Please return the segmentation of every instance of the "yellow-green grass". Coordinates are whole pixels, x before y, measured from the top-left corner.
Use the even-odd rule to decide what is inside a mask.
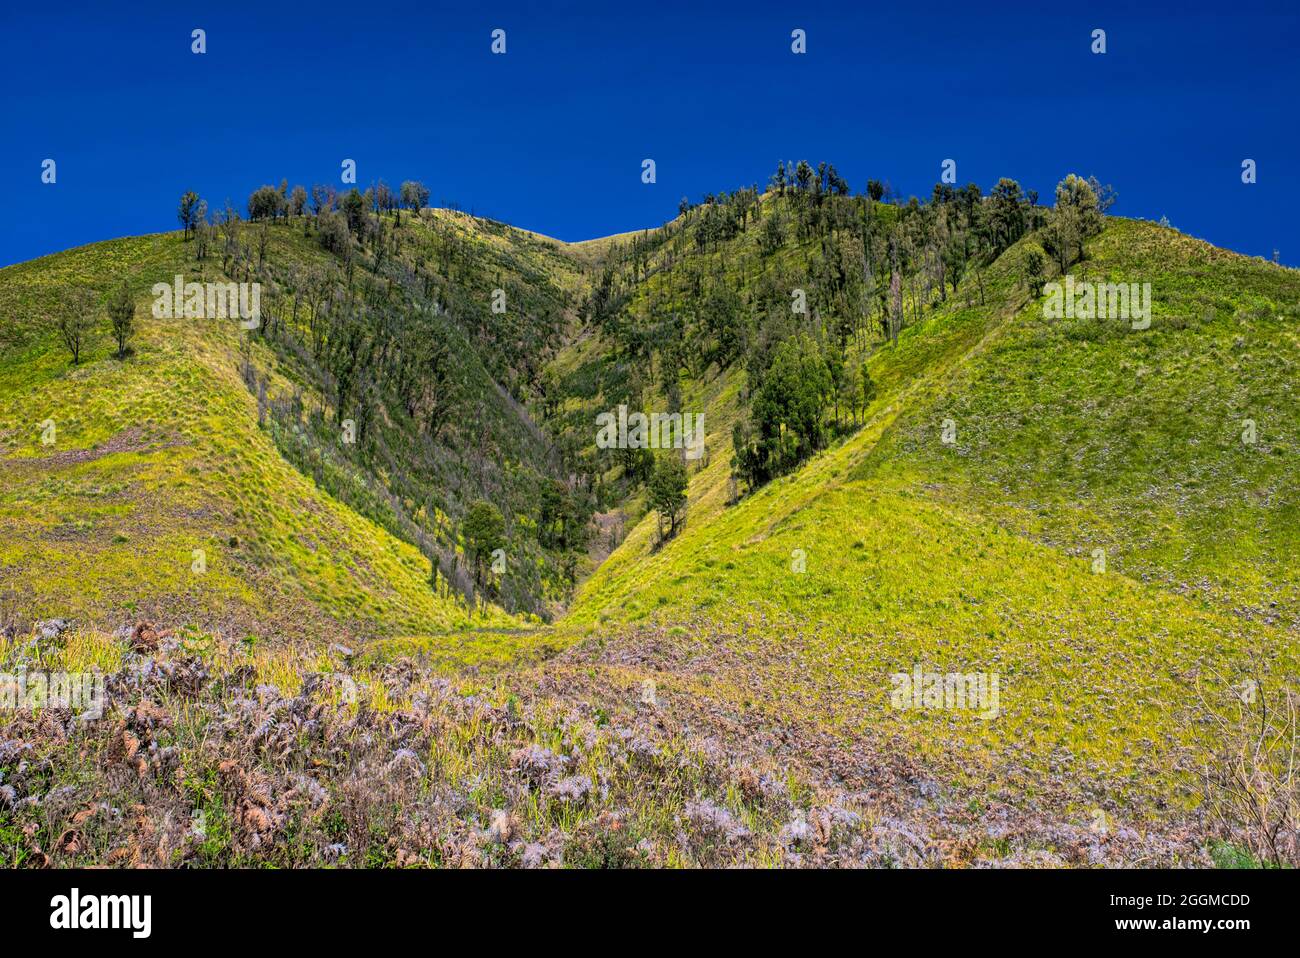
[[[1035,301],[1019,312],[994,345],[960,365],[925,404],[913,404],[861,468],[860,476],[906,476],[908,482],[1074,555],[1104,548],[1110,568],[1257,618],[1300,623],[1300,494],[1300,400],[1295,386],[1300,363],[1300,273],[1220,250],[1153,224],[1121,219],[1090,244],[1088,259],[1071,270],[1078,281],[1151,283],[1153,314],[1149,330],[1134,330],[1123,320],[1049,320]],[[939,442],[941,420],[952,419],[958,434],[951,446]],[[1244,441],[1248,419],[1255,429],[1255,442]]]
[[[147,288],[180,272],[188,279],[220,279],[211,262],[197,271],[179,234],[166,234],[87,247],[0,271],[0,292],[9,349],[0,370],[0,589],[25,617],[62,616],[111,625],[145,611],[173,621],[227,622],[260,632],[308,638],[347,633],[425,633],[514,620],[496,610],[472,615],[428,586],[428,561],[416,550],[332,499],[284,461],[257,422],[257,406],[239,377],[240,330],[233,320],[153,319]],[[124,360],[114,358],[107,335],[102,334],[77,368],[41,320],[63,288],[77,284],[104,291],[120,277],[127,277],[138,297],[135,351]],[[41,442],[46,421],[54,421],[54,443]],[[268,368],[271,361],[254,340],[252,353]],[[194,550],[203,550],[205,570],[196,571]],[[283,379],[273,375],[271,389],[283,388]]]
[[[645,621],[691,623],[681,641],[720,646],[752,667],[707,670],[689,692],[851,733],[904,734],[925,754],[974,774],[1041,779],[1066,773],[1169,796],[1178,766],[1206,744],[1191,717],[1203,693],[1217,698],[1239,680],[1288,681],[1300,663],[1300,643],[1283,616],[1272,622],[1168,584],[1183,570],[1172,561],[1150,582],[1132,574],[1116,544],[1137,541],[1147,519],[1129,499],[1071,510],[1062,494],[1046,520],[1017,522],[1031,504],[1044,450],[1070,441],[1070,386],[1113,389],[1109,373],[1125,360],[1037,329],[1035,304],[1014,273],[1015,248],[987,271],[985,306],[966,281],[954,300],[869,359],[879,391],[863,429],[796,472],[727,507],[727,453],[713,448],[711,465],[693,475],[686,529],[660,548],[653,518],[645,519],[583,588],[567,621],[570,627],[623,628]],[[1214,496],[1263,482],[1271,496],[1251,495],[1234,519],[1233,558],[1216,571],[1244,594],[1260,580],[1291,582],[1294,553],[1240,541],[1253,522],[1269,547],[1287,541],[1286,504],[1274,499],[1286,469],[1230,472],[1238,454],[1217,437],[1198,446],[1164,427],[1156,439],[1191,451],[1178,457],[1194,468],[1215,447]],[[1199,257],[1236,300],[1255,310],[1261,285],[1283,306],[1296,287],[1295,274],[1218,251],[1149,225],[1120,221],[1092,243],[1087,270],[1125,272],[1162,266],[1158,255]],[[1002,712],[990,721],[964,711],[892,709],[890,676],[920,666],[927,672],[998,673]],[[1034,406],[1033,443],[1000,445],[996,484],[974,467],[981,429],[968,410],[998,410],[1007,377],[1050,393],[1055,403]],[[1261,376],[1238,381],[1238,402],[1284,415],[1290,393]],[[1169,335],[1169,306],[1160,289],[1194,290],[1175,269],[1157,285],[1154,330]],[[1131,422],[1119,417],[1094,424],[1090,444],[1126,443]],[[1267,329],[1275,349],[1293,349],[1296,326],[1275,308]],[[1226,523],[1186,523],[1202,538],[1202,567],[1218,553],[1214,540]],[[940,422],[951,414],[967,446],[940,443]],[[1092,570],[1096,546],[1119,553],[1101,575]],[[1171,551],[1153,535],[1144,558],[1153,566]],[[1188,403],[1196,397],[1199,379],[1176,383]],[[1079,407],[1096,407],[1096,393],[1073,397]],[[1130,464],[1133,486],[1147,463]],[[1147,509],[1155,515],[1165,506],[1156,496]]]
[[[575,260],[590,269],[594,269],[602,264],[612,251],[639,238],[644,238],[655,233],[660,227],[627,231],[591,239],[564,244],[565,252]]]

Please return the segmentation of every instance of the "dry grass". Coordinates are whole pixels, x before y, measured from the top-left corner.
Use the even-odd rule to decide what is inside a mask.
[[[1213,727],[1221,744],[1204,769],[1205,813],[1210,825],[1225,842],[1249,852],[1257,861],[1276,867],[1300,867],[1300,778],[1297,773],[1298,718],[1300,701],[1292,689],[1285,687],[1267,690],[1259,680],[1251,680],[1238,686],[1231,695],[1213,698],[1202,695],[1201,721]]]
[[[70,711],[10,712],[0,723],[0,860],[5,866],[276,867],[681,867],[992,866],[1207,863],[1195,837],[1173,827],[1100,833],[1038,799],[1019,808],[1007,792],[965,793],[897,741],[844,740],[757,711],[738,719],[707,696],[691,696],[669,669],[653,702],[644,700],[642,676],[628,660],[629,645],[669,652],[676,637],[665,633],[579,647],[540,669],[476,684],[451,682],[408,658],[363,666],[350,650],[259,649],[218,634],[140,626],[111,635],[66,629],[38,641],[7,641],[0,670],[105,667],[109,702],[102,719],[83,722]]]

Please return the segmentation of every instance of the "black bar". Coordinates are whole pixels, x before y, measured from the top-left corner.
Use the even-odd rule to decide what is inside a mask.
[[[7,947],[24,940],[113,940],[127,944],[327,945],[385,941],[391,933],[430,935],[449,944],[447,925],[497,941],[579,937],[598,927],[648,941],[663,934],[665,946],[694,927],[728,942],[747,939],[769,944],[772,934],[848,934],[879,943],[900,932],[924,942],[1185,941],[1196,937],[1227,946],[1255,935],[1276,936],[1292,931],[1299,882],[1295,871],[1063,871],[623,872],[533,871],[177,871],[49,870],[0,872],[0,914]],[[83,901],[93,895],[150,895],[149,938],[137,940],[130,929],[52,929],[53,897],[69,895],[74,887]],[[1212,927],[1166,926],[1165,922],[1209,922]],[[1154,927],[1118,927],[1124,921],[1154,922]]]

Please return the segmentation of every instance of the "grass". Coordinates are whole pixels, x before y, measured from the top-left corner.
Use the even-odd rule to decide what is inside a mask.
[[[693,471],[686,527],[664,544],[636,495],[616,505],[630,516],[627,538],[592,574],[559,624],[541,629],[492,607],[476,614],[427,586],[428,562],[402,538],[399,511],[442,525],[395,479],[364,472],[311,437],[298,458],[289,435],[258,427],[257,405],[239,376],[240,344],[234,324],[143,319],[134,354],[120,362],[100,343],[75,370],[38,321],[63,284],[104,289],[122,274],[142,298],[149,284],[191,267],[175,234],[118,241],[0,270],[0,474],[0,592],[29,619],[68,616],[79,624],[48,649],[0,638],[0,664],[122,671],[142,656],[111,629],[138,616],[194,625],[163,658],[222,678],[200,683],[232,738],[215,737],[211,716],[167,690],[165,746],[179,750],[181,767],[145,764],[153,821],[204,812],[206,836],[144,843],[119,823],[87,839],[84,853],[57,850],[63,819],[52,813],[34,836],[0,830],[5,861],[104,861],[377,865],[938,863],[1098,861],[1257,864],[1237,845],[1170,839],[1195,813],[1197,768],[1217,744],[1193,705],[1207,681],[1290,685],[1299,671],[1295,380],[1300,281],[1294,271],[1227,253],[1146,222],[1111,220],[1074,276],[1152,283],[1155,310],[1149,331],[1095,321],[1047,321],[1018,273],[1029,236],[983,272],[984,303],[971,279],[888,346],[857,346],[878,388],[864,423],[804,466],[732,503],[729,485],[730,427],[745,410],[743,371],[700,369],[683,381],[682,409],[706,411],[708,459]],[[518,373],[497,346],[571,323],[567,308],[613,240],[578,249],[442,211],[409,228],[416,259],[445,253],[447,233],[466,243],[459,296],[484,303],[496,277],[466,264],[479,256],[498,264],[535,314],[499,331],[480,361],[492,377]],[[597,333],[570,343],[551,364],[566,400],[551,428],[581,435],[632,373]],[[997,674],[999,713],[891,707],[891,676],[920,667],[929,672]],[[646,323],[683,283],[685,230],[653,252],[650,277],[627,293],[624,310]],[[45,770],[62,761],[82,787],[119,758],[116,726],[89,730],[89,741],[43,740]],[[690,265],[734,284],[755,283],[755,237],[749,231]],[[298,388],[319,404],[319,386],[286,356],[254,340],[253,357],[277,396]],[[834,833],[835,809],[852,809],[855,822],[818,851],[802,846],[791,823],[803,814]],[[764,267],[783,282],[810,268],[810,249],[791,241]],[[319,255],[292,230],[275,231],[277,263]],[[1099,810],[1139,835],[1100,843],[1087,829]],[[923,851],[881,842],[895,820],[926,835]],[[306,774],[327,790],[327,803],[293,806]],[[43,770],[21,784],[37,796],[68,782]],[[297,740],[311,714],[329,743]],[[123,807],[146,786],[114,780]],[[639,739],[653,740],[649,766],[637,764]],[[1255,444],[1241,442],[1242,419],[1258,424]],[[942,420],[956,422],[957,442],[940,442]],[[346,658],[328,643],[366,639]],[[57,424],[55,445],[40,443],[43,421]],[[530,772],[531,748],[552,756]],[[646,382],[647,409],[665,398]],[[340,673],[361,691],[351,702]],[[659,705],[640,700],[649,681]]]
[[[8,327],[21,333],[0,369],[0,592],[21,601],[26,618],[69,617],[111,625],[147,612],[174,621],[225,622],[266,635],[324,636],[380,630],[390,634],[439,632],[513,620],[499,611],[477,616],[428,587],[428,562],[418,550],[329,496],[285,461],[258,422],[256,402],[239,378],[239,330],[232,321],[153,319],[146,296],[139,295],[134,353],[118,361],[102,338],[76,368],[48,331],[33,321]],[[193,269],[180,237],[172,234],[115,241],[92,255],[84,248],[0,271],[0,302],[8,315],[27,318],[40,313],[54,288],[70,283],[105,289],[112,275],[128,275],[136,291]],[[255,341],[252,354],[270,369],[276,362]],[[42,444],[42,422],[55,422],[54,444]],[[195,550],[203,550],[203,572],[196,571]]]
[[[1237,680],[1259,672],[1285,683],[1300,664],[1295,628],[1295,425],[1300,419],[1287,374],[1294,367],[1300,281],[1292,271],[1220,251],[1147,223],[1112,221],[1075,275],[1152,281],[1156,315],[1145,334],[1046,322],[1018,281],[1015,248],[987,270],[988,305],[978,306],[968,280],[948,303],[869,358],[879,394],[862,429],[802,469],[726,506],[727,449],[711,445],[712,464],[693,475],[687,528],[658,549],[652,520],[644,520],[581,590],[568,621],[610,631],[648,623],[699,622],[694,639],[759,664],[698,682],[691,693],[808,720],[844,734],[899,733],[930,760],[953,764],[964,774],[1018,781],[1028,790],[1058,781],[1066,768],[1129,792],[1195,802],[1182,764],[1203,746],[1186,722],[1195,678],[1208,668]],[[1002,713],[992,722],[961,712],[889,708],[889,676],[918,664],[937,672],[997,672],[1002,680]],[[1268,424],[1254,448],[1236,441],[1241,417]],[[948,417],[958,424],[957,446],[941,444],[939,426]],[[1107,552],[1106,574],[1092,572],[1093,549]]]
[[[1111,569],[1252,617],[1295,625],[1300,605],[1297,550],[1300,545],[1300,475],[1291,465],[1300,449],[1300,404],[1291,385],[1300,361],[1300,284],[1294,271],[1214,249],[1152,224],[1119,220],[1091,245],[1091,258],[1074,272],[1079,279],[1151,282],[1155,312],[1150,330],[1134,332],[1118,321],[1045,321],[1034,305],[1020,312],[994,346],[963,365],[928,405],[912,409],[862,465],[860,474],[901,477],[943,499],[994,517],[1014,530],[1074,554],[1105,547]],[[960,439],[952,447],[935,442],[939,417],[954,419]],[[1242,441],[1247,419],[1256,425],[1255,442]]]
[[[406,661],[360,671],[323,653],[253,653],[215,635],[162,636],[157,648],[145,652],[118,638],[76,631],[36,651],[11,644],[0,646],[0,670],[86,666],[85,647],[115,648],[115,713],[52,735],[60,717],[46,710],[6,717],[0,753],[0,803],[14,816],[0,830],[2,864],[228,867],[501,867],[768,866],[778,864],[851,864],[869,853],[860,840],[874,819],[839,808],[837,796],[792,778],[786,785],[763,766],[726,758],[697,735],[662,730],[649,712],[617,720],[561,700],[524,700],[498,684],[458,688]],[[838,816],[815,850],[782,830],[794,816]],[[163,670],[140,680],[145,655]],[[356,696],[345,697],[343,674],[355,682]]]
[[[6,714],[0,741],[0,804],[9,815],[0,831],[0,860],[9,866],[252,867],[797,867],[1012,864],[1153,860],[1174,864],[1200,860],[1195,845],[1129,835],[1104,841],[1087,829],[1025,817],[1009,832],[1007,812],[961,794],[945,806],[910,800],[899,782],[918,773],[897,751],[867,752],[841,746],[848,780],[836,783],[773,752],[769,742],[720,741],[699,722],[683,687],[665,680],[657,704],[635,700],[636,685],[610,685],[596,707],[579,681],[559,693],[545,683],[580,665],[578,658],[549,665],[522,687],[510,681],[450,681],[403,658],[367,667],[329,650],[249,648],[244,642],[194,630],[156,636],[146,648],[127,637],[74,628],[38,646],[0,639],[0,670],[105,668],[115,707],[95,722],[71,722],[54,709]],[[973,831],[991,836],[976,844],[963,837]]]

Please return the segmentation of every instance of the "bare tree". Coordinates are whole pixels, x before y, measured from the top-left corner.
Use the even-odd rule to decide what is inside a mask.
[[[332,209],[335,201],[335,193],[334,188],[326,184],[315,184],[311,187],[310,196],[311,209],[314,215],[319,217],[322,212]]]
[[[1202,773],[1208,822],[1221,838],[1247,851],[1258,860],[1278,868],[1300,865],[1300,770],[1298,766],[1300,697],[1285,685],[1267,693],[1262,679],[1249,679],[1233,686],[1211,669],[1219,692],[1209,695],[1198,685],[1199,706],[1194,712],[1199,728],[1210,728],[1218,747]]]
[[[195,258],[199,261],[203,260],[206,256],[211,236],[211,225],[208,219],[208,209],[206,201],[200,201],[194,225],[195,245]]]

